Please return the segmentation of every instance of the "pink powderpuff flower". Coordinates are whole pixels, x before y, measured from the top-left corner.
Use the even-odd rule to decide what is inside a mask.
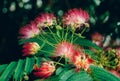
[[[28,42],[30,43],[25,43],[23,46],[23,48],[22,53],[23,51],[23,56],[30,56],[36,54],[40,48],[39,44],[35,42]]]
[[[85,11],[81,9],[72,9],[68,11],[63,17],[63,24],[67,25],[68,27],[69,25],[73,27],[73,28],[77,28],[82,26],[83,24],[87,26],[88,28],[89,26],[87,22],[89,19],[89,14]]]
[[[18,37],[21,38],[27,39],[32,38],[39,34],[40,33],[40,29],[37,27],[35,22],[31,22],[31,23],[27,25],[22,27],[19,32],[19,34],[22,35]]]
[[[43,79],[47,78],[53,74],[55,70],[55,66],[53,62],[51,61],[49,62],[44,62],[42,63],[40,69],[39,66],[38,68],[36,64],[34,67],[34,73],[33,73],[36,77],[43,78]]]
[[[116,49],[116,54],[119,58],[120,57],[120,47]]]
[[[116,70],[120,72],[120,61],[119,59],[119,64],[117,65]]]
[[[120,73],[115,70],[110,70],[111,73],[120,78]]]
[[[54,24],[56,21],[56,16],[55,18],[54,14],[50,13],[42,13],[44,14],[40,14],[35,20],[35,21],[37,24],[37,25],[39,28],[44,27],[48,27],[54,25]]]
[[[66,58],[70,58],[74,52],[74,45],[73,44],[66,41],[64,41],[56,45],[55,52],[55,56],[64,56]]]
[[[82,51],[79,51],[77,49],[72,57],[71,61],[72,61],[76,68],[76,71],[80,71],[80,69],[83,69],[87,71],[92,63],[93,63],[93,60],[85,55]]]
[[[99,46],[103,46],[102,45],[104,39],[103,35],[99,34],[101,33],[96,32],[92,34],[91,37],[91,38],[93,42],[94,43]]]

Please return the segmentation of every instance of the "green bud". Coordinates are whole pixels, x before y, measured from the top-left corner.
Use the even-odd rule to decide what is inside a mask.
[[[56,29],[61,30],[62,28],[59,24],[58,26],[57,24]]]
[[[25,75],[24,78],[25,81],[28,81],[29,79],[28,75]]]
[[[91,26],[87,23],[83,24],[85,25],[85,27],[89,28]]]

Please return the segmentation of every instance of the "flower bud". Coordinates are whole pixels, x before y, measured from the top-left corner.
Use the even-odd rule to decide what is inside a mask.
[[[43,62],[40,67],[40,69],[36,64],[34,67],[34,73],[33,73],[36,77],[43,78],[47,78],[53,74],[55,70],[55,66],[53,62],[51,61],[49,62]]]
[[[36,54],[40,48],[39,44],[35,42],[28,42],[30,43],[25,43],[23,46],[23,51],[22,49],[23,55],[24,56],[28,56]]]

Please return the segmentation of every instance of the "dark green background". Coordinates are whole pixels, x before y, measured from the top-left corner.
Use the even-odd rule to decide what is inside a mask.
[[[86,32],[86,36],[89,38],[92,33],[96,31],[97,31],[104,35],[111,35],[112,39],[120,38],[120,0],[41,0],[41,7],[38,7],[36,4],[37,0],[28,0],[27,2],[23,2],[27,0],[0,0],[0,64],[7,63],[8,63],[13,60],[17,60],[18,58],[22,58],[21,48],[22,47],[18,45],[18,37],[17,39],[19,28],[28,23],[34,19],[39,13],[44,12],[53,12],[55,15],[60,17],[61,16],[68,10],[74,8],[82,8],[86,10],[87,10],[90,15],[90,30]],[[15,4],[15,10],[11,11],[10,8],[12,4]],[[29,8],[24,7],[27,5],[31,5],[31,7]],[[18,4],[23,3],[23,7],[18,6],[20,5]]]

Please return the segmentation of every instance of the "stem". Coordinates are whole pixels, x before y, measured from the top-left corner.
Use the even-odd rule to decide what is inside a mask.
[[[46,33],[46,37],[47,37],[53,41],[55,41],[49,34],[51,33]],[[43,37],[45,39],[46,39],[44,35]],[[58,42],[57,40],[56,43]],[[49,42],[49,41],[48,40],[48,42]],[[50,41],[50,43],[51,43],[51,42]],[[55,45],[55,44],[54,43],[54,45]]]
[[[60,39],[57,39],[52,31],[49,27],[47,27],[55,39],[57,43],[59,40]]]
[[[62,39],[64,39],[64,30],[62,30]]]
[[[84,33],[87,28],[85,27],[80,34],[81,34],[81,37],[83,33]]]
[[[67,64],[67,58],[65,58],[65,64]]]
[[[75,31],[74,29],[72,32],[72,37],[71,35],[72,39],[71,37],[71,43],[73,43],[73,39]]]
[[[59,63],[63,57],[62,55],[61,57],[58,61],[57,63]],[[56,63],[55,66],[57,65]]]
[[[68,32],[68,28],[67,26],[67,30],[65,34],[65,41],[67,38]]]
[[[57,28],[56,33],[59,38],[61,38],[60,34],[60,30],[59,31]]]
[[[58,65],[65,66],[64,64],[57,62],[53,61],[56,65],[54,66]]]
[[[38,58],[35,56],[34,55],[35,65],[36,63]]]
[[[56,46],[52,43],[48,41],[41,35],[43,38],[43,39],[38,36],[37,38],[42,41],[52,46],[53,47],[54,47]]]
[[[54,54],[43,50],[39,50],[42,52],[48,53],[53,55]]]

